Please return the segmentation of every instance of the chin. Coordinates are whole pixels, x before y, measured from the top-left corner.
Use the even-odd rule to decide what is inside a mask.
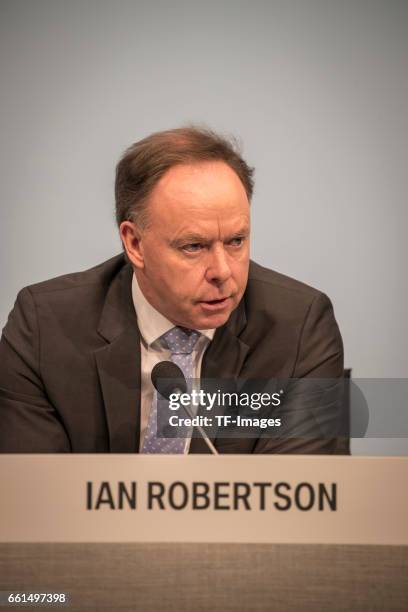
[[[203,329],[212,329],[220,327],[225,324],[228,320],[230,316],[231,312],[227,314],[223,313],[219,313],[212,315],[201,317],[195,322],[193,328],[198,330]]]

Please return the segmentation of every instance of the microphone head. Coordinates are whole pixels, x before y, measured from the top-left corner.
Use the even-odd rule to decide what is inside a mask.
[[[172,393],[183,393],[187,391],[187,382],[181,369],[172,361],[162,361],[155,365],[151,373],[151,379],[155,388],[162,397],[168,399]]]

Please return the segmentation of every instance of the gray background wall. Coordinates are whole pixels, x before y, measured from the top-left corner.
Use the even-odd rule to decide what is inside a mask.
[[[346,365],[353,367],[353,377],[406,377],[408,372],[407,329],[407,220],[408,69],[408,3],[403,0],[250,0],[163,1],[95,0],[1,0],[0,7],[1,117],[0,322],[3,326],[19,289],[27,284],[97,264],[121,250],[113,219],[114,165],[125,147],[151,132],[196,121],[241,138],[246,159],[256,167],[256,189],[253,205],[253,259],[324,290],[332,299],[345,344]],[[354,441],[354,453],[395,453],[408,451],[406,440]]]

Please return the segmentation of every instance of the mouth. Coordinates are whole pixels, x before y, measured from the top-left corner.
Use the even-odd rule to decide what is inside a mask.
[[[204,310],[209,311],[216,311],[225,309],[229,304],[231,299],[231,296],[229,296],[224,298],[212,300],[204,301],[205,300],[199,301],[199,304]]]

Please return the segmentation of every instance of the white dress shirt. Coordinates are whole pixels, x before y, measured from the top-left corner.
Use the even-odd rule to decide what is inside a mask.
[[[138,284],[135,273],[133,274],[132,285],[132,296],[137,318],[141,339],[141,409],[139,450],[141,450],[152,404],[154,389],[151,379],[151,371],[158,362],[171,359],[171,353],[169,349],[164,347],[160,337],[175,326],[175,325],[160,313],[147,301]],[[194,378],[199,379],[201,374],[201,365],[204,352],[214,336],[215,329],[199,330],[201,334],[193,350],[192,356],[193,360]],[[190,438],[186,443],[184,452],[188,454],[190,443]]]

